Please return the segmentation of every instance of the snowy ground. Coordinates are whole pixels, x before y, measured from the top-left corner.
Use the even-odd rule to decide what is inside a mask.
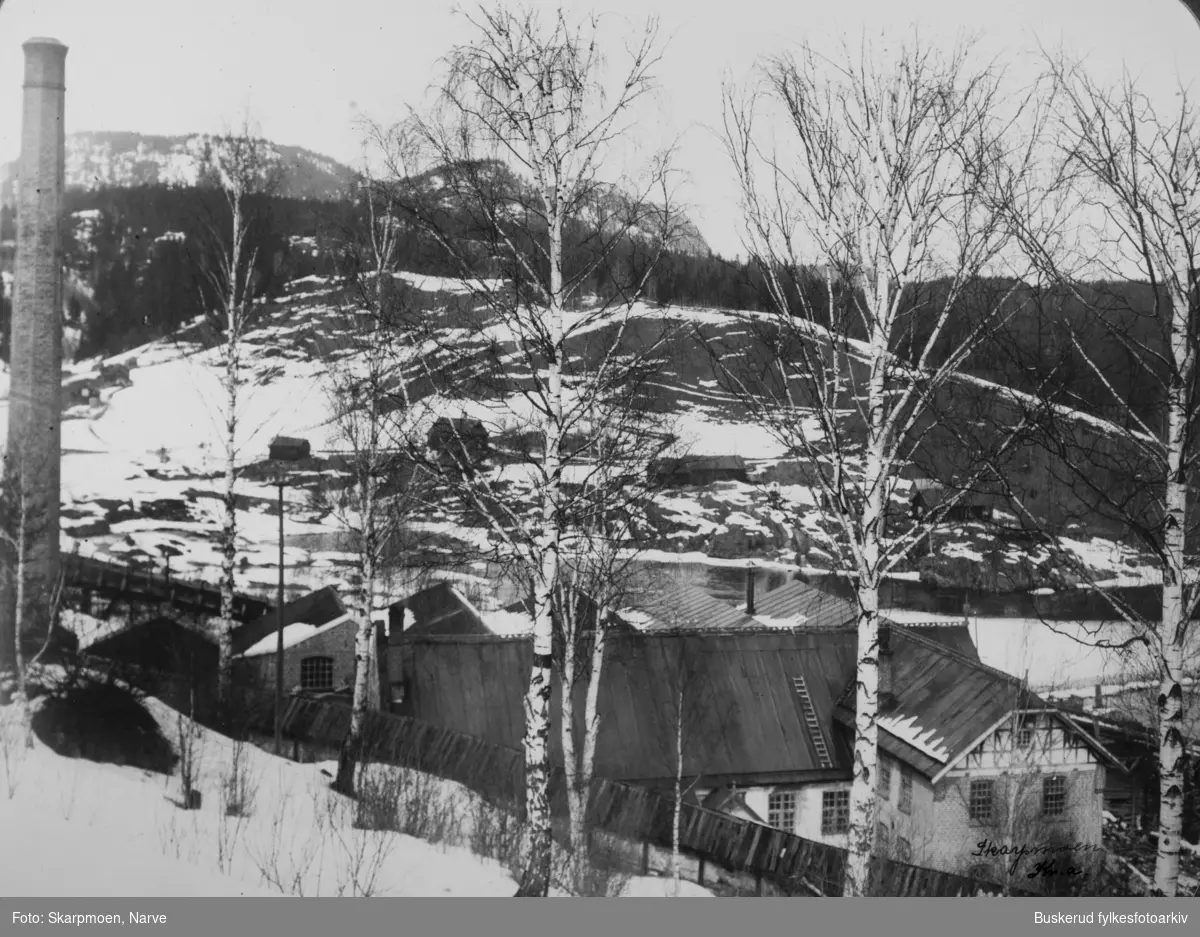
[[[292,895],[507,896],[515,893],[514,879],[500,863],[475,855],[462,846],[430,843],[407,835],[351,828],[352,803],[329,791],[328,765],[295,764],[248,745],[240,750],[254,797],[248,818],[226,817],[220,808],[220,787],[235,760],[236,746],[227,738],[200,730],[201,810],[187,811],[179,808],[180,780],[133,768],[60,757],[38,741],[27,751],[11,722],[11,708],[0,708],[0,825],[8,847],[0,852],[0,878],[6,894],[46,897],[89,896],[203,897]],[[449,782],[418,775],[445,810],[469,831],[475,803],[469,792]],[[635,877],[624,882],[625,895],[670,895],[666,879]],[[147,702],[168,737],[177,737],[176,714],[155,700]],[[683,883],[683,895],[712,895],[694,884]]]

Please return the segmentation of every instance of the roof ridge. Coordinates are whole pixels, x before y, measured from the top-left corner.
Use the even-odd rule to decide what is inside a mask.
[[[984,664],[980,661],[973,659],[946,645],[918,633],[901,624],[888,619],[890,626],[901,633],[908,640],[951,659],[969,666],[975,669],[998,677],[1012,683],[1020,685],[1022,681],[1016,676]],[[1031,693],[1034,698],[1041,698]]]

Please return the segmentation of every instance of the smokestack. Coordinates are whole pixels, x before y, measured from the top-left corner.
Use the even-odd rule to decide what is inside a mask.
[[[1097,683],[1094,688],[1094,709],[1098,710],[1103,708],[1102,685]]]
[[[746,586],[746,614],[753,616],[755,613],[755,587],[756,567],[752,562],[747,565]]]
[[[0,661],[13,650],[18,620],[23,632],[43,632],[50,624],[48,613],[59,564],[62,344],[62,249],[60,228],[65,156],[64,104],[66,46],[54,39],[34,38],[24,43],[25,63],[22,139],[17,186],[17,233],[11,333],[10,410],[4,476],[10,492],[18,492],[29,543],[22,567],[24,609],[18,614],[15,604],[16,556],[8,557],[13,576],[4,576],[3,601],[0,605]],[[16,534],[19,521],[8,513],[9,534]]]
[[[878,711],[883,714],[895,708],[896,700],[893,690],[891,632],[890,621],[881,618],[878,630],[878,652],[877,657],[878,679]]]

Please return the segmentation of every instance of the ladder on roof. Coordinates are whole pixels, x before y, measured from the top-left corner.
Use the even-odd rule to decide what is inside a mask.
[[[801,702],[805,722],[823,768],[833,768],[832,761],[818,720],[803,676],[799,675],[795,677],[793,681],[796,692]]]

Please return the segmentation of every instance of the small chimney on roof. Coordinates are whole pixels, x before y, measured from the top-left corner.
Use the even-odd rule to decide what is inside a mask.
[[[754,563],[750,562],[747,566],[746,579],[746,613],[751,616],[755,615],[755,580],[757,571]]]
[[[889,712],[896,707],[896,699],[893,691],[892,672],[893,666],[891,640],[891,622],[886,619],[880,619],[878,630],[878,649],[877,653],[878,685],[877,691],[878,701],[878,712],[883,713]]]

